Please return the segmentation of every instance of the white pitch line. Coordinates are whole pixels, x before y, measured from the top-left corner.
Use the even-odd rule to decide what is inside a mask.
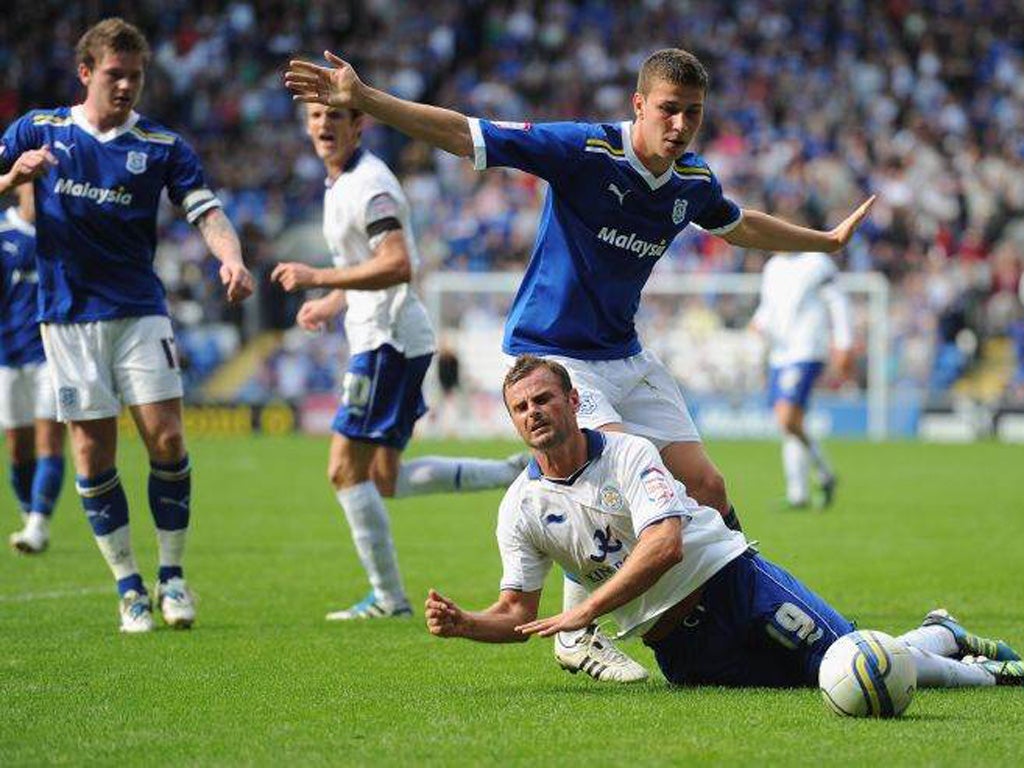
[[[0,603],[9,603],[28,602],[37,600],[60,599],[76,597],[86,595],[106,593],[112,592],[111,587],[106,586],[102,587],[87,587],[75,589],[59,590],[44,592],[27,593],[7,595],[0,595]]]

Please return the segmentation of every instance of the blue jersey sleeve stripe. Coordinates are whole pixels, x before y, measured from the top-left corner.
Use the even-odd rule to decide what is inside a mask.
[[[469,118],[468,122],[473,143],[474,153],[473,157],[474,169],[479,171],[487,168],[487,155],[486,146],[479,118]]]
[[[592,149],[603,150],[617,157],[624,157],[626,152],[622,149],[616,148],[607,141],[599,138],[588,138],[586,142],[586,147],[588,151]]]
[[[153,143],[167,145],[173,145],[176,139],[174,135],[154,132],[148,132],[136,126],[128,131],[139,139]]]

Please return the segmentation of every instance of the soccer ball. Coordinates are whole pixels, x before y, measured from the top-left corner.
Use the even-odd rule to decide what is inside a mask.
[[[836,713],[843,716],[887,718],[898,717],[904,712],[912,700],[917,684],[916,666],[910,651],[905,644],[882,632],[864,630],[850,633],[838,639],[825,653],[819,671],[819,686],[825,702]]]

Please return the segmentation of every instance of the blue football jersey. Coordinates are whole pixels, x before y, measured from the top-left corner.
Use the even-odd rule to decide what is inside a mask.
[[[36,232],[34,227],[19,216],[15,208],[9,208],[0,223],[0,367],[19,367],[27,364],[42,362],[45,357],[37,320]]]
[[[636,157],[630,139],[631,123],[611,124],[559,123],[538,124],[494,122],[470,119],[477,169],[501,166],[517,168],[547,180],[549,185],[533,253],[507,320],[503,348],[508,354],[558,354],[579,359],[620,359],[641,352],[634,324],[642,290],[656,262],[679,232],[692,222],[715,234],[725,234],[741,220],[741,210],[724,196],[719,182],[700,156],[688,152],[660,177],[653,176]]]
[[[167,313],[164,290],[153,268],[156,240],[156,222],[161,193],[166,188],[172,202],[183,207],[190,223],[220,202],[207,188],[197,155],[179,136],[135,113],[121,126],[101,134],[86,121],[81,106],[32,111],[11,124],[0,143],[0,164],[5,172],[22,152],[48,145],[59,164],[35,181],[41,321],[57,323],[82,322]]]

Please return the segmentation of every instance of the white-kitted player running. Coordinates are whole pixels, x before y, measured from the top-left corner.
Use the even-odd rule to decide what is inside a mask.
[[[554,357],[569,370],[580,391],[580,420],[585,427],[632,432],[654,442],[671,474],[682,480],[696,500],[719,511],[732,527],[739,524],[728,500],[724,478],[708,457],[674,378],[655,355],[641,346],[634,323],[642,291],[658,259],[681,231],[692,222],[737,246],[773,250],[837,250],[847,243],[873,202],[868,199],[832,231],[819,231],[797,226],[761,212],[741,208],[728,198],[706,161],[688,150],[702,123],[709,75],[695,55],[679,49],[664,49],[649,56],[639,72],[631,119],[612,123],[557,122],[540,124],[472,119],[456,111],[402,100],[363,84],[349,63],[327,52],[328,67],[293,60],[284,80],[299,101],[362,110],[380,121],[456,155],[473,159],[475,168],[511,167],[536,175],[549,183],[534,251],[506,322],[503,350],[510,355],[533,354]],[[577,669],[596,669],[585,661],[612,648],[607,637],[582,652],[583,632],[564,632],[554,643],[559,663]],[[596,679],[624,681],[647,676],[643,667],[619,654],[602,658]],[[563,591],[566,609],[586,599],[586,591],[567,577]]]
[[[407,199],[396,177],[381,159],[359,146],[364,119],[358,111],[312,104],[305,108],[306,130],[327,172],[323,230],[336,267],[319,269],[293,262],[278,264],[271,276],[288,291],[317,287],[330,288],[328,295],[304,302],[296,318],[300,326],[312,331],[338,315],[347,304],[344,327],[351,352],[330,446],[328,475],[350,527],[355,546],[371,585],[370,594],[349,608],[327,614],[327,620],[397,617],[412,615],[398,568],[388,515],[382,497],[504,488],[515,478],[527,459],[523,453],[504,461],[433,456],[402,462],[400,457],[412,434],[415,423],[426,411],[421,385],[435,350],[435,335],[425,308],[411,285],[419,261]]]
[[[769,349],[768,399],[783,435],[782,454],[787,503],[793,507],[805,507],[810,503],[809,468],[813,464],[821,494],[820,505],[826,507],[832,503],[837,480],[836,474],[826,459],[820,444],[805,429],[804,420],[813,387],[831,358],[836,371],[842,376],[849,375],[852,362],[852,329],[848,299],[836,281],[838,270],[833,260],[823,253],[776,254],[765,265],[759,303],[751,322],[752,327],[765,336]]]

